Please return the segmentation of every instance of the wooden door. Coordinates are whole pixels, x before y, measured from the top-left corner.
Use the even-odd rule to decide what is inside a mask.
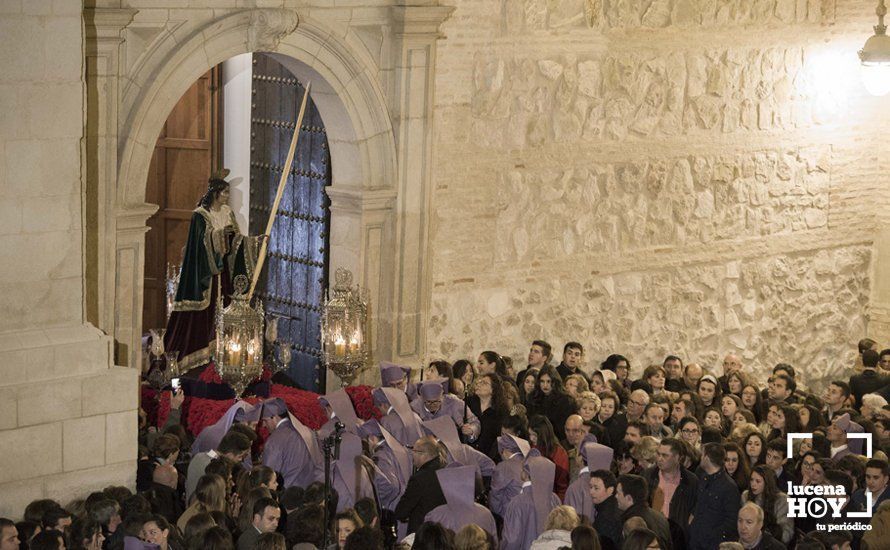
[[[167,265],[180,265],[193,209],[206,190],[209,177],[222,163],[221,153],[222,149],[221,108],[222,103],[221,66],[217,66],[202,76],[186,91],[168,117],[155,146],[149,172],[146,201],[160,206],[159,211],[148,220],[149,231],[146,236],[143,325],[143,331],[166,327],[166,298],[165,285]]]
[[[311,98],[307,107],[293,164],[271,236],[266,266],[258,286],[258,295],[263,299],[267,313],[280,316],[278,327],[279,339],[289,341],[294,352],[288,374],[300,387],[314,391],[324,391],[324,373],[321,367],[320,316],[327,279],[329,221],[328,202],[324,189],[332,181],[325,127]],[[258,53],[253,56],[253,102],[251,131],[250,234],[262,234],[265,230],[286,158],[304,89],[293,74],[269,55]]]

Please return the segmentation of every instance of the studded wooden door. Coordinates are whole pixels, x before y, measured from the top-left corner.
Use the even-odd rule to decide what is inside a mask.
[[[292,344],[293,356],[287,373],[301,388],[323,392],[325,379],[321,360],[320,331],[321,306],[327,282],[329,213],[325,187],[331,183],[330,158],[324,126],[316,107],[309,99],[291,171],[271,236],[266,266],[257,290],[268,313],[279,316],[278,339]],[[304,92],[303,86],[289,70],[268,54],[253,54],[250,204],[250,232],[255,235],[263,232],[269,217]]]

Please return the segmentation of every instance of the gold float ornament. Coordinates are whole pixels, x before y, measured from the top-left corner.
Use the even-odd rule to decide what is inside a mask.
[[[223,381],[235,390],[236,396],[240,396],[251,382],[260,377],[263,367],[264,312],[260,302],[255,308],[251,306],[247,293],[249,282],[246,276],[240,275],[234,279],[234,291],[230,305],[223,310],[221,297],[217,300],[216,345],[214,359],[216,370]]]
[[[370,348],[368,340],[368,305],[367,292],[354,285],[352,272],[339,267],[335,274],[335,284],[331,294],[326,293],[322,314],[322,346],[325,365],[340,378],[341,388],[351,384],[357,375],[365,366],[370,356]]]

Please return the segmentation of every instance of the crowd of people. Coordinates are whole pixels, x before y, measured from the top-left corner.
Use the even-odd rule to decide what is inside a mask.
[[[594,368],[587,368],[582,344],[567,342],[556,366],[548,342],[533,341],[524,369],[494,351],[483,351],[475,361],[433,361],[418,377],[410,368],[381,363],[381,386],[371,392],[381,418],[360,420],[345,389],[318,397],[330,420],[316,432],[301,423],[280,399],[236,402],[220,420],[192,437],[179,414],[185,395],[173,392],[165,425],[141,429],[136,491],[114,486],[64,505],[47,499],[31,502],[18,523],[0,517],[0,550],[264,550],[413,548],[427,550],[663,549],[890,549],[890,463],[890,351],[867,339],[860,341],[858,361],[817,395],[798,383],[798,369],[780,362],[768,373],[753,372],[737,354],[727,354],[714,374],[673,354],[640,370],[622,355],[611,355]],[[821,514],[805,504],[808,497],[829,502]]]

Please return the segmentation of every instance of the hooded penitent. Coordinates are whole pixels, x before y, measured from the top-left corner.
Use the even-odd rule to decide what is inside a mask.
[[[235,422],[243,422],[258,421],[261,405],[253,406],[246,402],[239,400],[233,404],[219,420],[215,424],[205,427],[198,435],[193,443],[191,450],[192,455],[216,449],[224,436]]]
[[[373,397],[376,402],[391,406],[396,418],[389,414],[385,415],[381,420],[381,425],[387,429],[405,446],[413,446],[414,442],[425,434],[418,418],[411,408],[405,393],[397,388],[382,387],[373,390]]]
[[[345,389],[341,389],[323,396],[319,396],[318,400],[321,406],[326,408],[330,408],[332,414],[331,419],[335,418],[344,424],[345,430],[354,433],[359,421],[350,398]]]

